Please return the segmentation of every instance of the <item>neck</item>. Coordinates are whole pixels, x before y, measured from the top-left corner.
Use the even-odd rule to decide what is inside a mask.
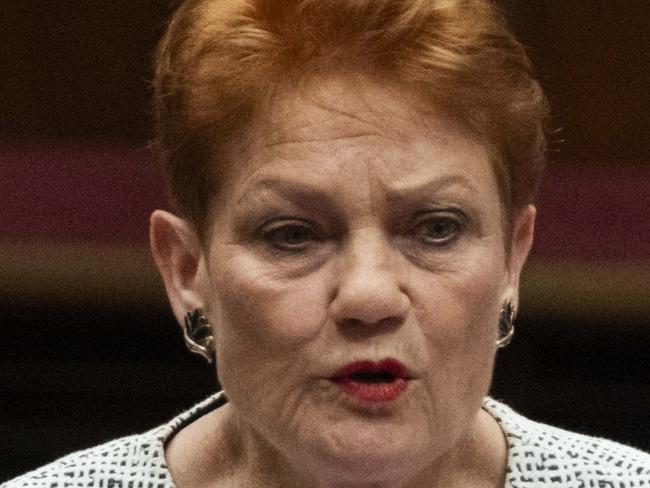
[[[174,438],[166,448],[167,461],[177,488],[205,488],[217,486],[229,486],[253,488],[420,488],[479,487],[504,487],[504,481],[507,450],[504,436],[494,419],[481,410],[472,425],[456,445],[444,455],[407,472],[388,473],[381,479],[369,481],[367,475],[360,479],[342,479],[336,469],[290,461],[240,418],[231,405],[227,404],[189,425]]]

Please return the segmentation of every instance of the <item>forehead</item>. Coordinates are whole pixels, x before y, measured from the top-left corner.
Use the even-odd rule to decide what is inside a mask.
[[[487,149],[451,118],[431,110],[425,111],[422,98],[409,91],[363,78],[340,77],[312,80],[300,89],[286,93],[257,114],[237,148],[231,151],[232,166],[224,190],[241,194],[254,188],[257,183],[269,178],[285,177],[317,186],[340,185],[346,181],[359,183],[371,180],[376,184],[395,191],[421,185],[431,179],[457,177],[457,181],[464,180],[477,190],[497,194],[496,182],[492,170]]]

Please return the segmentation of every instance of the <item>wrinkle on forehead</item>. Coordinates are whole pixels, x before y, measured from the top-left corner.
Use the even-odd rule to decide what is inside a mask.
[[[261,147],[266,148],[273,148],[277,146],[287,146],[299,144],[304,144],[324,142],[328,142],[345,141],[375,136],[376,134],[369,132],[361,132],[352,134],[329,137],[325,136],[324,137],[300,138],[288,138],[272,142],[262,142]]]
[[[286,144],[333,141],[375,136],[388,139],[397,144],[408,144],[411,139],[410,133],[406,130],[416,124],[430,129],[430,136],[444,143],[445,139],[431,124],[430,116],[420,109],[422,101],[415,95],[366,78],[348,77],[344,78],[321,78],[312,80],[300,90],[279,97],[260,117],[256,139],[263,139],[262,147],[270,147]],[[314,139],[314,128],[322,133],[322,137]]]
[[[355,182],[357,197],[371,200],[390,187],[407,187],[418,183],[427,169],[442,165],[450,169],[458,154],[464,154],[466,158],[479,160],[487,158],[483,146],[451,119],[421,110],[415,104],[419,102],[414,94],[372,80],[334,79],[314,80],[299,91],[288,93],[272,102],[252,122],[238,145],[231,154],[238,163],[234,165],[224,192],[234,200],[246,194],[260,180],[272,175],[282,174],[326,186],[332,176],[346,174],[337,184]]]

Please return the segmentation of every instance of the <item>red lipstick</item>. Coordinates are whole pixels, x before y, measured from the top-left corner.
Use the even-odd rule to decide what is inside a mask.
[[[405,390],[409,379],[405,366],[399,361],[395,359],[386,359],[378,362],[370,361],[360,361],[352,363],[343,367],[330,379],[341,386],[346,393],[353,397],[366,402],[387,402],[397,399]]]

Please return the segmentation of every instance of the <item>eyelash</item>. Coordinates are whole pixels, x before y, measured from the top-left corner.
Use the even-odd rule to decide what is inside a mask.
[[[421,217],[413,228],[413,232],[418,236],[422,244],[433,247],[443,248],[452,245],[456,240],[460,238],[462,233],[465,229],[467,224],[466,218],[462,212],[458,210],[446,210],[443,212],[438,211],[434,213],[430,212],[426,213],[424,217]],[[444,225],[453,228],[447,229],[447,235],[437,238],[426,235],[426,231],[437,225]]]
[[[443,211],[421,212],[415,224],[407,231],[416,239],[418,243],[426,247],[443,249],[452,245],[460,238],[467,225],[467,220],[462,211],[454,209],[448,209]],[[274,251],[289,254],[299,254],[307,251],[312,243],[324,240],[321,235],[311,222],[293,218],[277,218],[265,223],[259,230],[262,240]],[[426,234],[436,225],[444,225],[452,229],[447,229],[447,235],[437,238]],[[291,231],[298,232],[297,242],[290,242],[296,235],[290,236]]]
[[[316,232],[308,222],[302,220],[290,219],[275,219],[265,224],[260,231],[263,239],[273,250],[288,253],[297,254],[305,251],[311,242],[320,240]],[[287,242],[289,237],[286,233],[290,231],[294,231],[303,232],[306,237],[301,243],[293,243]],[[285,238],[283,242],[279,239]]]

